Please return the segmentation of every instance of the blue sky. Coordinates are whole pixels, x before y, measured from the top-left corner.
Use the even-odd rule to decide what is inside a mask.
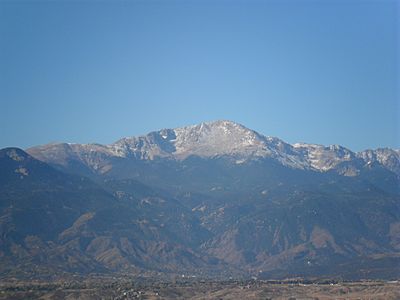
[[[55,141],[111,143],[121,137],[138,135],[163,128],[170,128],[218,119],[233,120],[266,135],[277,136],[288,142],[305,142],[325,144],[341,144],[354,150],[382,147],[400,148],[399,61],[399,1],[297,1],[29,1],[4,1],[0,3],[0,147],[17,146],[22,148]]]

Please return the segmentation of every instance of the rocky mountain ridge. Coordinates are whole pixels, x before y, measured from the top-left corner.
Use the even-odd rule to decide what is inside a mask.
[[[43,145],[27,149],[28,153],[40,160],[53,164],[64,164],[67,160],[79,162],[96,172],[106,173],[110,166],[106,164],[101,164],[100,161],[106,161],[116,158],[147,160],[162,159],[183,160],[190,156],[196,156],[208,158],[222,156],[230,156],[239,164],[249,160],[269,158],[275,160],[281,164],[293,168],[324,172],[337,169],[342,175],[353,176],[357,175],[361,167],[375,163],[379,164],[400,176],[400,150],[386,148],[354,152],[339,145],[326,146],[313,144],[301,143],[289,144],[278,138],[265,136],[234,122],[221,120],[173,129],[164,129],[150,133],[144,136],[123,138],[110,145],[90,144],[68,144],[64,143]],[[347,165],[345,169],[341,168],[343,164]]]

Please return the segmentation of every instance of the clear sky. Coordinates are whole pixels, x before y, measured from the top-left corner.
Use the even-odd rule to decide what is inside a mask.
[[[0,0],[0,148],[8,146],[26,147],[57,141],[88,143],[110,143],[122,137],[139,135],[163,128],[170,128],[219,119],[235,121],[266,135],[276,136],[290,143],[303,142],[326,144],[341,144],[353,150],[382,147],[400,147],[399,60],[399,1],[330,0],[312,1],[203,1],[12,1]]]

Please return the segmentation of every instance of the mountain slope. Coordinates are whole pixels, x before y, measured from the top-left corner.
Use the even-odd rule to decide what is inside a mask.
[[[39,161],[17,148],[0,149],[0,269],[2,276],[33,276],[38,272],[37,276],[56,276],[65,272],[79,273],[129,271],[134,273],[146,271],[172,271],[206,267],[211,258],[206,255],[201,255],[191,250],[209,236],[207,230],[201,228],[197,219],[191,216],[187,209],[171,198],[161,196],[150,188],[142,184],[129,181],[129,189],[126,182],[108,181],[101,187],[86,178],[62,173]]]
[[[342,274],[350,279],[371,277],[390,278],[399,276],[400,248],[400,210],[399,151],[390,149],[368,150],[356,153],[340,146],[325,146],[302,143],[291,145],[277,138],[267,137],[230,121],[218,121],[174,129],[165,129],[139,137],[124,138],[111,145],[87,144],[51,144],[32,148],[27,151],[42,162],[30,159],[43,167],[43,174],[54,174],[47,177],[37,177],[27,189],[24,174],[30,170],[16,161],[12,167],[3,169],[5,174],[14,178],[13,185],[3,186],[11,199],[26,196],[25,204],[32,201],[31,190],[43,186],[47,196],[55,192],[52,186],[59,186],[62,199],[79,199],[91,193],[85,184],[81,193],[72,183],[73,194],[60,183],[47,182],[60,175],[80,179],[108,197],[102,210],[101,199],[98,206],[94,203],[68,219],[68,224],[50,234],[45,243],[55,243],[55,253],[66,253],[89,266],[81,269],[86,271],[123,272],[196,272],[203,274],[224,274],[261,275],[265,277],[315,276],[335,276]],[[364,271],[347,269],[364,264]]]

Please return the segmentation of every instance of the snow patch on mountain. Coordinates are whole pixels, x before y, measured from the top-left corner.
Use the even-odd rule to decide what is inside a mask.
[[[374,163],[378,163],[384,166],[384,167],[397,174],[400,175],[400,150],[391,149],[387,148],[381,148],[374,150],[367,150],[357,153],[357,157],[363,159],[366,163],[370,165]]]
[[[346,161],[352,161],[355,157],[355,153],[354,153],[348,149],[338,145],[323,146],[323,145],[301,143],[297,143],[292,146],[298,151],[299,155],[303,156],[312,168],[322,171],[327,171],[333,168]]]

